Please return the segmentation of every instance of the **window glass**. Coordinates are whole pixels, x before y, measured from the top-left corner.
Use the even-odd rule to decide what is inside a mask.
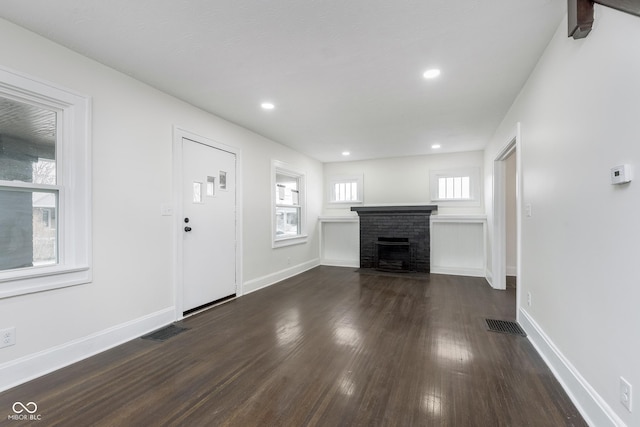
[[[215,196],[215,177],[209,176],[207,176],[206,191],[208,197],[212,197]]]
[[[193,203],[195,203],[199,204],[203,202],[202,193],[202,186],[203,186],[201,182],[193,182]]]
[[[438,199],[448,199],[459,200],[470,199],[470,176],[459,176],[457,177],[440,177],[438,180]]]
[[[296,236],[300,234],[299,212],[299,208],[289,207],[276,207],[276,237]]]
[[[49,192],[25,190],[0,190],[0,251],[2,255],[0,259],[0,270],[5,270],[37,266],[49,265],[57,263],[58,243],[56,216],[58,202],[56,192]]]
[[[276,203],[279,205],[299,205],[299,183],[298,178],[280,174],[276,174]]]
[[[300,234],[300,205],[299,178],[276,173],[276,182],[276,238],[296,236]]]
[[[57,133],[57,114],[53,111],[30,105],[6,98],[0,97],[0,180],[42,184],[56,184],[56,172],[55,153]]]
[[[56,215],[58,200],[56,160],[57,113],[53,111],[0,96],[0,181],[6,181],[0,189],[0,251],[3,255],[0,259],[0,270],[5,270],[53,264],[57,263],[58,245]],[[36,184],[46,187],[51,186],[50,191],[20,187],[15,183]]]
[[[333,201],[338,202],[358,201],[357,182],[342,182],[340,183],[334,183],[334,194]]]

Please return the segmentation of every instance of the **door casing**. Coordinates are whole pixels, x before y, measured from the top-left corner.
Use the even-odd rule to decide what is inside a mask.
[[[520,122],[516,126],[515,135],[499,152],[494,160],[493,175],[493,220],[491,260],[492,267],[490,284],[495,289],[506,289],[506,191],[505,187],[506,173],[505,159],[515,152],[516,158],[516,266],[516,319],[519,320],[521,291],[522,287],[521,278],[521,244],[522,198],[522,155]]]

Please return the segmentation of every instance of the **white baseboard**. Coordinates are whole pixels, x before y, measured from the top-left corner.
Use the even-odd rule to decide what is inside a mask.
[[[446,267],[430,265],[430,273],[436,274],[451,275],[467,276],[476,277],[485,277],[487,272],[482,268],[468,268],[450,267]]]
[[[517,274],[517,267],[515,266],[506,266],[506,275],[509,276],[516,276]]]
[[[485,278],[491,287],[493,288],[493,276],[491,270],[487,269],[485,272]]]
[[[243,287],[243,296],[248,294],[272,285],[286,279],[297,275],[320,265],[320,260],[317,258],[301,264],[276,272],[254,279],[244,282]]]
[[[325,266],[344,267],[359,268],[360,263],[359,259],[348,260],[326,259],[322,259],[320,263],[321,265]]]
[[[527,312],[521,307],[519,319],[520,324],[526,332],[529,340],[551,370],[587,423],[591,426],[606,427],[625,427],[625,424],[605,401],[581,375],[577,370],[561,352]]]
[[[170,307],[151,314],[110,328],[93,334],[46,350],[4,363],[0,365],[0,392],[4,391],[82,360],[141,336],[149,332],[171,323],[175,320],[175,307]]]

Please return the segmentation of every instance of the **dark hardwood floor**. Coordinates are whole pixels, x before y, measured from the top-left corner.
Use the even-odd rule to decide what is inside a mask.
[[[138,339],[0,394],[0,425],[25,425],[29,423],[6,419],[14,402],[36,402],[41,420],[31,423],[37,426],[310,426],[586,426],[585,422],[526,338],[486,331],[484,318],[515,319],[514,290],[493,291],[484,279],[438,275],[422,278],[361,274],[349,268],[321,267],[186,319],[181,324],[191,329],[163,342]]]

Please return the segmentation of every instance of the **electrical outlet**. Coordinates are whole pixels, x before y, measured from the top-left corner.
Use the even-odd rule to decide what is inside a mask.
[[[11,327],[4,329],[0,330],[0,348],[6,347],[10,346],[15,345],[15,327]]]
[[[620,401],[625,408],[630,412],[632,411],[632,387],[630,383],[626,381],[623,377],[620,377]]]
[[[529,292],[527,292],[527,306],[529,306],[529,308],[532,304],[532,300],[531,293]]]

